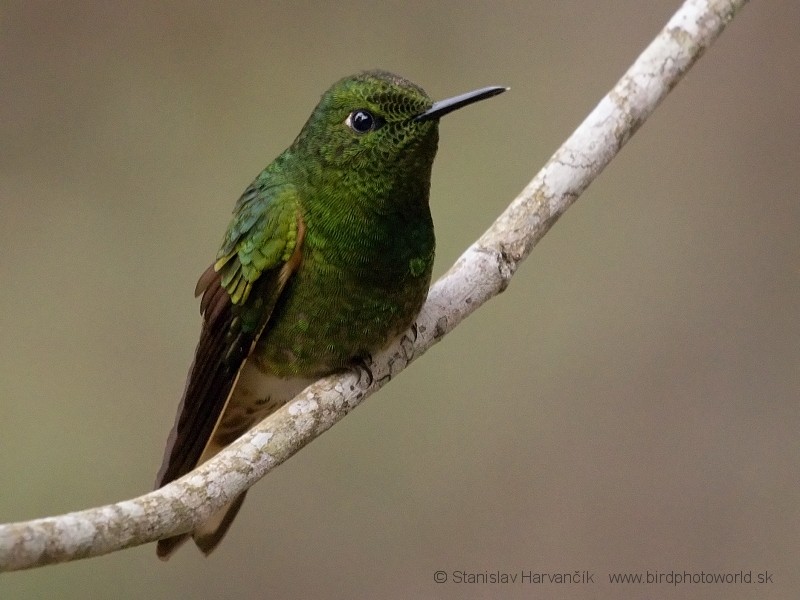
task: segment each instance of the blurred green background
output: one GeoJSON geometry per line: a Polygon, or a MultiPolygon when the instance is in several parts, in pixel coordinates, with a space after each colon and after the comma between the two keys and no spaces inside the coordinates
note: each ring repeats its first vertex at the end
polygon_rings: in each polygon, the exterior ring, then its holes
{"type": "MultiPolygon", "coordinates": [[[[255,487],[224,544],[207,560],[188,545],[167,564],[158,563],[151,545],[81,562],[0,576],[0,598],[486,598],[663,597],[788,598],[798,593],[800,378],[800,92],[800,2],[763,0],[747,7],[604,173],[538,246],[505,293],[487,305],[366,404],[255,487]],[[772,585],[613,586],[606,582],[609,571],[736,571],[773,572],[772,585]],[[434,571],[594,571],[595,585],[475,585],[433,582],[434,571]]],[[[431,196],[438,237],[437,274],[441,274],[492,221],[621,75],[679,5],[677,0],[469,2],[193,3],[21,2],[0,7],[0,452],[0,521],[22,520],[100,505],[145,493],[153,483],[201,325],[192,287],[217,250],[234,202],[257,172],[293,140],[323,90],[343,75],[377,66],[404,74],[438,99],[488,84],[510,84],[512,92],[444,119],[431,196]]]]}

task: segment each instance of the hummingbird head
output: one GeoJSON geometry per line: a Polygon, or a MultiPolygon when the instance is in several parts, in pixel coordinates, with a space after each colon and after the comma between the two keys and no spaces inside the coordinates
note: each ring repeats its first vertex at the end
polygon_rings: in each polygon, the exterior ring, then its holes
{"type": "Polygon", "coordinates": [[[348,179],[348,175],[381,179],[389,185],[396,177],[430,180],[430,173],[438,142],[438,121],[441,116],[468,104],[500,93],[506,89],[502,87],[485,88],[443,101],[434,103],[421,87],[401,77],[388,72],[375,70],[362,73],[342,79],[327,90],[293,145],[293,149],[308,156],[325,171],[332,169],[348,179]]]}

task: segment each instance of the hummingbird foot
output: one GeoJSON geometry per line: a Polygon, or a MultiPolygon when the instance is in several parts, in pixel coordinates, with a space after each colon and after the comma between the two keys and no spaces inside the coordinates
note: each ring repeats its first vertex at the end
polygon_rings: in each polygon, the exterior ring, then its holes
{"type": "Polygon", "coordinates": [[[359,384],[361,381],[362,377],[366,375],[367,381],[367,387],[371,386],[374,381],[374,376],[371,368],[372,360],[372,356],[368,354],[368,355],[355,359],[353,363],[353,369],[357,372],[359,384]]]}

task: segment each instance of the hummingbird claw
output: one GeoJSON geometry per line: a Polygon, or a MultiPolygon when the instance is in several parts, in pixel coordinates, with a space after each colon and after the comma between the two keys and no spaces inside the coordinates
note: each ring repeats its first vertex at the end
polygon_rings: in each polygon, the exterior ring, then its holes
{"type": "Polygon", "coordinates": [[[354,362],[353,367],[358,373],[359,383],[363,375],[367,375],[367,386],[371,386],[374,381],[374,377],[370,365],[372,361],[372,357],[369,354],[365,356],[357,358],[354,362]]]}

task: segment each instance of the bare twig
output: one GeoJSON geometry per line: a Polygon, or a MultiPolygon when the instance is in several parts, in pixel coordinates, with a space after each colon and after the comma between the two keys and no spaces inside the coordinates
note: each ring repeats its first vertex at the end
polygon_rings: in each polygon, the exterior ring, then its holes
{"type": "Polygon", "coordinates": [[[505,289],[517,268],[552,225],[608,163],[742,7],[747,0],[688,0],[616,85],[483,236],[467,249],[453,267],[433,286],[413,332],[409,332],[373,359],[374,382],[368,386],[351,374],[328,377],[316,383],[200,468],[163,488],[134,499],[59,516],[0,526],[0,570],[16,570],[100,555],[187,531],[329,428],[439,340],[485,302],[505,289]]]}

